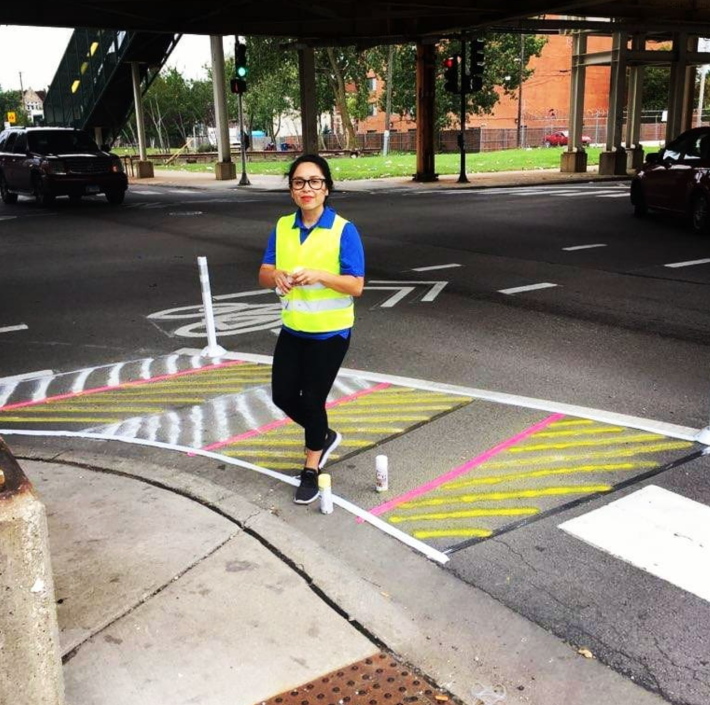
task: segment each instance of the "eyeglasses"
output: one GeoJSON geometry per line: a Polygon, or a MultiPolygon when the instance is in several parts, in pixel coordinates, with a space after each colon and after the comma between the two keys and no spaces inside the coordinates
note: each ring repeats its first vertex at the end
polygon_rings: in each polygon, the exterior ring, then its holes
{"type": "Polygon", "coordinates": [[[318,178],[314,177],[308,179],[296,178],[291,181],[291,188],[295,190],[302,190],[307,184],[313,191],[317,191],[322,189],[325,182],[325,178],[318,178]]]}

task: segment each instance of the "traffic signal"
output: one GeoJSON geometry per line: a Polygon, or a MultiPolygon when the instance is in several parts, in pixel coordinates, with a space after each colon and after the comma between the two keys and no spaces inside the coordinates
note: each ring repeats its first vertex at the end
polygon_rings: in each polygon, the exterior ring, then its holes
{"type": "Polygon", "coordinates": [[[248,73],[248,69],[246,59],[246,45],[237,41],[235,48],[235,69],[236,77],[240,79],[246,79],[248,73]]]}
{"type": "Polygon", "coordinates": [[[444,88],[447,92],[458,93],[460,92],[458,76],[459,72],[458,68],[459,58],[459,54],[454,55],[446,58],[443,63],[444,69],[444,88]]]}
{"type": "Polygon", "coordinates": [[[247,84],[245,80],[240,78],[230,78],[230,88],[232,93],[238,94],[242,94],[247,92],[247,84]]]}
{"type": "Polygon", "coordinates": [[[480,91],[483,86],[483,76],[485,69],[485,39],[476,36],[471,42],[470,65],[470,87],[472,92],[480,91]]]}

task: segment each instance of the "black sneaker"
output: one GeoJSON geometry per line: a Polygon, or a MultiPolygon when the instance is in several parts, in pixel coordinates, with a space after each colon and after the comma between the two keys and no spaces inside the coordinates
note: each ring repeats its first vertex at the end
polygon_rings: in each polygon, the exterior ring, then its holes
{"type": "Polygon", "coordinates": [[[300,478],[300,484],[295,493],[294,502],[298,504],[308,504],[314,501],[319,496],[318,481],[318,471],[310,468],[304,468],[301,473],[300,478]]]}
{"type": "Polygon", "coordinates": [[[328,429],[324,446],[321,457],[317,468],[322,469],[333,450],[338,447],[342,440],[342,435],[332,429],[328,429]]]}

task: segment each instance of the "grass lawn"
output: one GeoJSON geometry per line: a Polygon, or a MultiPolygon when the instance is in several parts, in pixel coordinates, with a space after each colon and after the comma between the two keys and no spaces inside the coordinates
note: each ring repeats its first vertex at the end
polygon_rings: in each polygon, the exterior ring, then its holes
{"type": "MultiPolygon", "coordinates": [[[[562,148],[537,148],[535,149],[517,149],[471,154],[466,154],[466,168],[468,173],[546,169],[560,168],[562,148]]],[[[392,153],[388,157],[376,156],[362,156],[358,158],[339,157],[328,159],[335,180],[350,180],[402,176],[411,176],[416,170],[416,156],[412,154],[392,153]]],[[[264,161],[260,159],[247,162],[247,172],[257,175],[262,174],[270,174],[283,175],[290,163],[286,161],[264,161]]],[[[460,158],[459,153],[437,154],[435,164],[438,174],[459,174],[460,158]]],[[[156,164],[157,168],[195,172],[214,171],[214,163],[189,164],[181,163],[164,167],[156,164]]],[[[588,148],[588,165],[598,164],[600,148],[588,148]]],[[[240,163],[237,158],[237,167],[240,171],[240,163]]]]}

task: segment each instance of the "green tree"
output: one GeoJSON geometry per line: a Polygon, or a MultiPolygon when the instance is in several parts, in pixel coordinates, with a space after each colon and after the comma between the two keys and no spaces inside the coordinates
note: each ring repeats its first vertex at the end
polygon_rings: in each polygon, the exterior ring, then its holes
{"type": "Polygon", "coordinates": [[[3,91],[0,86],[0,124],[7,120],[7,112],[15,112],[17,121],[15,124],[19,126],[31,125],[30,117],[24,109],[22,105],[22,96],[20,90],[3,91]]]}

